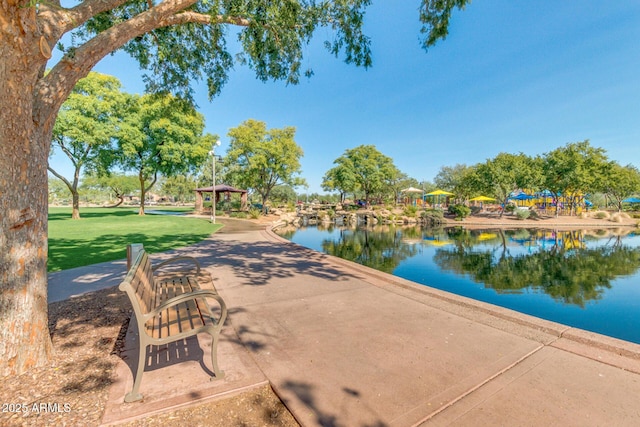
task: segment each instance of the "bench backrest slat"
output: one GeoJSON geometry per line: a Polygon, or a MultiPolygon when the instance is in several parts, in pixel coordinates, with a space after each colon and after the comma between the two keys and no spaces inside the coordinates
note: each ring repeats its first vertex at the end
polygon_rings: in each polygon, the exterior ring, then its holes
{"type": "Polygon", "coordinates": [[[147,313],[155,308],[156,303],[155,298],[155,286],[151,264],[148,254],[145,251],[142,256],[142,261],[135,275],[132,284],[140,303],[143,312],[147,313]]]}
{"type": "Polygon", "coordinates": [[[119,286],[120,290],[127,292],[133,306],[135,312],[140,320],[140,316],[148,313],[155,308],[156,304],[155,298],[156,296],[154,279],[150,260],[146,251],[141,250],[138,254],[123,282],[119,286]]]}

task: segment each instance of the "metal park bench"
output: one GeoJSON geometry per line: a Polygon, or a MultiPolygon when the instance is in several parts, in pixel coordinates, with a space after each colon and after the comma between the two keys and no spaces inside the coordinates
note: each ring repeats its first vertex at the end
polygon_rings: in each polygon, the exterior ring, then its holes
{"type": "Polygon", "coordinates": [[[147,346],[158,346],[185,339],[203,332],[212,336],[211,359],[215,379],[224,378],[224,372],[219,369],[217,362],[217,346],[219,334],[227,315],[227,309],[223,299],[216,293],[210,274],[202,271],[197,260],[191,257],[177,257],[161,263],[153,269],[148,255],[140,244],[127,246],[130,265],[126,277],[119,286],[120,290],[126,292],[132,305],[137,325],[140,343],[138,365],[132,391],[125,396],[125,402],[132,402],[142,399],[139,389],[146,361],[147,346]],[[172,262],[181,260],[189,260],[195,263],[195,269],[189,272],[173,271],[157,274],[157,270],[172,262]],[[202,289],[201,284],[210,280],[212,289],[202,289]],[[209,305],[208,300],[216,300],[215,309],[209,305]]]}

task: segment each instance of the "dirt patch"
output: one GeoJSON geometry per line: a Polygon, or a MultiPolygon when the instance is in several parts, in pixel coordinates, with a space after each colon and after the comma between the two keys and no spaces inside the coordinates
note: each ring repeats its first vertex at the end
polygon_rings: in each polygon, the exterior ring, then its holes
{"type": "MultiPolygon", "coordinates": [[[[265,229],[270,223],[269,217],[259,217],[264,219],[258,219],[254,220],[250,219],[237,219],[224,217],[219,219],[218,222],[225,225],[216,233],[225,234],[233,234],[250,231],[261,230],[265,229]]],[[[276,218],[271,218],[272,220],[276,218]]]]}
{"type": "Polygon", "coordinates": [[[607,228],[626,227],[638,227],[639,221],[637,219],[620,217],[615,221],[609,218],[601,218],[563,215],[558,216],[552,215],[542,215],[536,218],[529,218],[522,220],[518,219],[515,215],[505,213],[502,217],[497,213],[482,213],[469,216],[462,221],[456,221],[452,218],[445,217],[446,225],[459,225],[467,227],[480,226],[486,226],[510,228],[536,227],[539,228],[570,228],[593,227],[607,228]]]}
{"type": "Polygon", "coordinates": [[[265,426],[292,427],[298,425],[286,408],[274,393],[268,385],[258,389],[245,392],[234,397],[197,406],[190,407],[169,413],[161,414],[122,425],[127,427],[142,426],[149,427],[175,425],[180,425],[212,427],[249,426],[265,426]]]}
{"type": "MultiPolygon", "coordinates": [[[[89,426],[100,425],[110,386],[114,380],[114,369],[118,361],[130,316],[130,304],[125,294],[116,288],[108,288],[63,301],[49,304],[49,326],[53,344],[52,360],[49,366],[32,370],[18,377],[3,380],[0,390],[0,402],[3,406],[0,416],[0,425],[15,426],[89,426]]],[[[176,423],[194,426],[298,426],[295,420],[268,385],[258,389],[224,399],[154,416],[127,424],[131,426],[142,425],[146,426],[165,425],[176,423]]]]}

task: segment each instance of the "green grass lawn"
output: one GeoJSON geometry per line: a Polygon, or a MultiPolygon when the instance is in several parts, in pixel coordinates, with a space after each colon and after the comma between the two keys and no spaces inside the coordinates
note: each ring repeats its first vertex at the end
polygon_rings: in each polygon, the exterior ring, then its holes
{"type": "MultiPolygon", "coordinates": [[[[71,220],[71,208],[49,208],[49,246],[48,271],[58,271],[76,267],[126,258],[126,245],[130,243],[142,243],[149,253],[160,252],[195,243],[204,239],[220,228],[220,224],[212,225],[209,220],[170,215],[156,215],[148,214],[144,216],[137,215],[138,208],[80,208],[81,220],[71,220]]],[[[150,207],[147,211],[155,210],[187,212],[193,208],[180,208],[150,207]]]]}

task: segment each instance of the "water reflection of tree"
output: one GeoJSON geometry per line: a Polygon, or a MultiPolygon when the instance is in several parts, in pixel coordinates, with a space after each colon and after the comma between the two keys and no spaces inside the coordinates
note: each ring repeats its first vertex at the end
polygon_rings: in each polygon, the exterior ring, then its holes
{"type": "Polygon", "coordinates": [[[449,233],[449,238],[455,241],[455,245],[437,250],[434,260],[441,269],[471,276],[473,280],[497,291],[507,293],[512,292],[521,293],[525,289],[535,289],[546,293],[557,300],[583,307],[588,301],[600,299],[603,291],[611,287],[610,283],[615,277],[634,274],[640,267],[640,248],[630,248],[622,245],[620,239],[610,240],[611,245],[588,249],[584,247],[584,235],[580,231],[550,232],[544,237],[548,244],[544,249],[540,248],[530,253],[510,255],[508,241],[540,245],[540,229],[526,236],[521,232],[515,239],[511,231],[499,231],[497,240],[502,243],[488,249],[472,250],[477,244],[473,235],[465,230],[453,233],[449,233]]]}
{"type": "Polygon", "coordinates": [[[375,228],[341,229],[337,240],[327,239],[322,241],[322,248],[325,253],[356,262],[369,267],[391,274],[401,261],[417,254],[420,247],[409,240],[407,236],[420,236],[420,231],[402,230],[391,227],[377,227],[375,228]]]}

